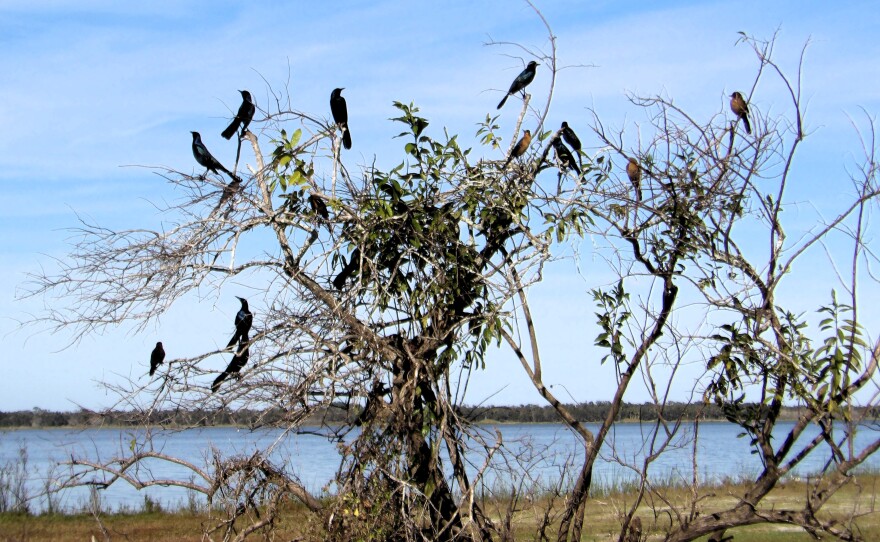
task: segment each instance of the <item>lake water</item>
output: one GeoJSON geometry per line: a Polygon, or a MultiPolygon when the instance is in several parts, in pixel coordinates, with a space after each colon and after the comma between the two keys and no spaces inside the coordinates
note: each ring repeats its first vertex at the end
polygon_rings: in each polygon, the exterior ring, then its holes
{"type": "MultiPolygon", "coordinates": [[[[251,430],[218,426],[154,434],[152,442],[155,450],[184,459],[201,467],[207,465],[211,446],[217,448],[224,456],[249,455],[258,449],[272,446],[271,461],[297,474],[304,485],[314,493],[332,492],[333,487],[327,485],[336,472],[340,457],[335,444],[322,436],[307,434],[282,436],[281,430],[269,429],[251,430]]],[[[40,490],[57,463],[75,456],[90,459],[115,457],[129,450],[133,439],[143,443],[145,432],[133,429],[22,429],[0,432],[0,466],[15,464],[22,446],[27,450],[28,483],[32,494],[40,490]]],[[[521,458],[522,463],[514,466],[514,475],[497,475],[488,479],[488,485],[509,483],[527,473],[545,487],[558,481],[565,461],[584,457],[578,438],[563,426],[547,424],[513,424],[497,426],[507,449],[521,458]],[[538,452],[543,452],[540,460],[533,459],[538,452]]],[[[697,474],[703,482],[757,475],[761,469],[760,459],[751,453],[748,438],[736,438],[741,430],[733,424],[722,422],[700,423],[697,451],[697,474]]],[[[621,463],[640,464],[649,449],[652,424],[624,423],[616,426],[594,471],[594,483],[607,488],[633,479],[633,471],[621,463]]],[[[186,490],[173,487],[153,487],[140,492],[121,481],[99,492],[103,510],[141,509],[146,495],[167,509],[183,506],[189,497],[186,490]]],[[[691,429],[671,442],[665,453],[650,467],[655,479],[666,482],[687,482],[691,479],[693,452],[691,429]]],[[[192,472],[176,465],[151,459],[131,471],[141,477],[189,479],[192,472]]],[[[84,487],[62,491],[58,505],[69,510],[84,508],[89,499],[89,492],[84,487]]],[[[827,449],[805,460],[794,474],[801,477],[818,471],[828,459],[827,449]]],[[[856,436],[856,450],[880,436],[880,429],[862,429],[856,436]]],[[[868,468],[880,469],[880,456],[875,454],[867,463],[868,468]]],[[[780,436],[792,426],[782,422],[778,428],[780,436]]],[[[46,504],[37,500],[30,509],[40,511],[46,504]]],[[[482,463],[481,457],[470,458],[477,469],[482,463]]]]}

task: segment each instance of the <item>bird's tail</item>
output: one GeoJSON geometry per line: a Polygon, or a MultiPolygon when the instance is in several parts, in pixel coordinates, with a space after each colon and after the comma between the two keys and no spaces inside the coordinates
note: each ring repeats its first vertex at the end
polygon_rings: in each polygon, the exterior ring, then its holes
{"type": "Polygon", "coordinates": [[[343,129],[343,144],[346,150],[347,149],[351,149],[352,143],[350,132],[346,124],[343,129]]]}
{"type": "Polygon", "coordinates": [[[238,131],[241,122],[237,116],[221,134],[222,137],[228,140],[238,131]]]}
{"type": "Polygon", "coordinates": [[[220,165],[221,169],[231,178],[233,182],[238,183],[242,183],[242,179],[231,171],[221,164],[220,165]]]}
{"type": "Polygon", "coordinates": [[[505,94],[505,95],[501,101],[499,103],[496,109],[501,109],[506,102],[507,98],[508,98],[509,94],[505,94]]]}
{"type": "Polygon", "coordinates": [[[214,381],[211,387],[212,393],[215,393],[219,388],[221,384],[227,377],[229,373],[227,371],[223,371],[214,381]]]}
{"type": "Polygon", "coordinates": [[[751,127],[747,115],[744,115],[741,117],[742,119],[745,127],[746,133],[750,135],[751,133],[751,127]]]}
{"type": "Polygon", "coordinates": [[[231,348],[239,342],[239,339],[241,339],[241,335],[236,331],[227,345],[225,349],[226,350],[230,349],[231,348]]]}
{"type": "Polygon", "coordinates": [[[356,261],[353,255],[351,260],[341,271],[333,280],[333,285],[337,290],[341,290],[344,286],[348,278],[353,274],[360,262],[356,261]]]}

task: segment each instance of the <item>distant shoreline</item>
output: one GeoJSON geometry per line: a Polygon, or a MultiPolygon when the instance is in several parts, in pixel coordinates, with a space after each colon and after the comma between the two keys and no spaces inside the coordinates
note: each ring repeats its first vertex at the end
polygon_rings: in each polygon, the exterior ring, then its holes
{"type": "MultiPolygon", "coordinates": [[[[27,430],[88,430],[92,429],[109,430],[137,429],[143,426],[131,425],[108,424],[106,425],[66,425],[44,426],[0,426],[0,433],[27,430]]],[[[476,425],[495,426],[530,425],[541,426],[557,425],[563,427],[569,427],[564,421],[543,421],[531,422],[511,421],[481,420],[472,423],[476,425]]],[[[201,428],[210,429],[219,428],[256,429],[272,428],[277,426],[265,425],[251,428],[247,425],[224,424],[195,426],[166,424],[164,427],[170,430],[183,429],[197,429],[201,428]]],[[[616,420],[616,424],[654,424],[656,420],[616,420]]],[[[701,419],[700,423],[716,423],[733,424],[727,419],[701,419]]],[[[303,428],[318,428],[325,427],[317,424],[307,423],[299,426],[303,428]]],[[[601,422],[586,421],[585,424],[596,424],[601,422]]],[[[794,421],[788,419],[779,418],[783,421],[794,421]]]]}
{"type": "MultiPolygon", "coordinates": [[[[283,426],[286,413],[279,410],[201,410],[184,412],[173,410],[145,413],[130,411],[92,411],[84,409],[70,412],[54,412],[36,408],[28,411],[0,411],[0,430],[39,428],[87,429],[92,428],[130,428],[148,426],[164,426],[170,428],[209,427],[226,427],[247,428],[269,426],[283,426]]],[[[520,406],[460,407],[459,412],[462,417],[478,424],[508,425],[513,424],[564,424],[551,406],[521,405],[520,406]]],[[[667,403],[662,410],[662,417],[669,421],[698,419],[702,422],[728,422],[721,408],[713,404],[667,403]]],[[[353,422],[361,412],[357,405],[350,408],[335,406],[320,410],[305,420],[303,426],[341,425],[353,422]]],[[[588,402],[565,405],[574,418],[584,423],[600,423],[606,419],[611,407],[610,402],[588,402]]],[[[625,403],[619,408],[618,423],[648,423],[657,421],[659,409],[655,405],[625,403]]],[[[806,411],[798,407],[783,407],[779,420],[796,420],[806,411]]],[[[874,419],[880,418],[880,409],[857,409],[854,414],[874,419]]]]}

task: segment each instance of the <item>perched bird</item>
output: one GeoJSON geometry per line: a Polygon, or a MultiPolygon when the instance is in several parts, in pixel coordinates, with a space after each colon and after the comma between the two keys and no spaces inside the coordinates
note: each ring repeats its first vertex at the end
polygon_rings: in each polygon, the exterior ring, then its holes
{"type": "Polygon", "coordinates": [[[530,61],[527,66],[513,81],[507,93],[497,106],[497,109],[501,109],[509,96],[523,90],[527,85],[531,83],[535,76],[538,63],[534,61],[530,61]]]}
{"type": "Polygon", "coordinates": [[[341,290],[349,277],[359,270],[360,266],[360,252],[359,248],[356,248],[352,253],[348,262],[337,276],[333,279],[333,285],[337,290],[341,290]]]}
{"type": "Polygon", "coordinates": [[[232,375],[238,375],[241,370],[246,364],[249,358],[249,344],[247,340],[244,340],[241,344],[240,349],[234,354],[232,359],[227,367],[213,382],[211,388],[213,393],[217,391],[223,381],[232,375]]]}
{"type": "Polygon", "coordinates": [[[581,172],[576,161],[570,151],[565,145],[560,138],[557,137],[553,139],[552,144],[556,152],[557,159],[560,165],[563,169],[570,168],[577,172],[578,176],[580,176],[581,172]]]}
{"type": "Polygon", "coordinates": [[[162,364],[164,360],[165,356],[165,352],[163,348],[162,342],[157,342],[155,347],[152,351],[150,359],[150,365],[149,376],[153,376],[158,366],[162,364]]]}
{"type": "Polygon", "coordinates": [[[749,112],[747,103],[740,92],[734,92],[731,94],[730,107],[733,113],[740,119],[742,119],[747,134],[751,134],[751,128],[748,116],[749,112]]]}
{"type": "Polygon", "coordinates": [[[343,131],[343,144],[346,149],[350,149],[352,145],[350,133],[348,126],[348,117],[346,101],[341,95],[343,88],[336,88],[331,92],[330,103],[331,111],[334,121],[343,131]]]}
{"type": "Polygon", "coordinates": [[[239,90],[242,96],[242,102],[235,117],[221,135],[228,140],[237,132],[240,125],[242,133],[246,131],[255,113],[256,107],[248,90],[239,90]]]}
{"type": "Polygon", "coordinates": [[[241,187],[241,180],[238,178],[234,178],[231,182],[223,188],[223,192],[219,201],[215,209],[215,210],[219,209],[224,206],[241,187]]]}
{"type": "Polygon", "coordinates": [[[567,122],[563,121],[561,127],[561,134],[563,138],[571,147],[575,152],[580,152],[582,147],[581,143],[579,139],[575,133],[569,126],[567,122]]]}
{"type": "Polygon", "coordinates": [[[197,162],[208,170],[212,171],[217,174],[221,171],[225,172],[229,176],[240,183],[240,179],[221,164],[208,150],[203,143],[199,132],[191,131],[193,137],[192,146],[192,152],[197,162]]]}
{"type": "Polygon", "coordinates": [[[248,335],[250,331],[253,321],[253,314],[249,311],[247,299],[237,297],[241,303],[241,307],[236,316],[234,321],[235,327],[235,332],[226,347],[228,349],[232,347],[237,343],[246,344],[249,339],[248,335]]]}
{"type": "Polygon", "coordinates": [[[626,168],[626,172],[633,186],[637,201],[641,200],[641,190],[640,186],[641,170],[637,160],[635,158],[629,157],[626,168]]]}
{"type": "Polygon", "coordinates": [[[329,218],[329,213],[326,205],[323,199],[315,194],[310,194],[308,197],[308,202],[313,212],[325,220],[329,218]]]}
{"type": "Polygon", "coordinates": [[[517,158],[521,156],[525,153],[529,146],[531,141],[531,135],[530,130],[525,130],[522,137],[516,144],[511,151],[510,155],[504,165],[502,169],[506,168],[509,163],[515,158],[517,158]]]}

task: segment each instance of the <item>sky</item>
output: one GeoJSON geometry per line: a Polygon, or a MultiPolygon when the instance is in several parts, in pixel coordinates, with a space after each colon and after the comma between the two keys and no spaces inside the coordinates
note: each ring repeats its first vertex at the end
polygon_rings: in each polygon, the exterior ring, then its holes
{"type": "MultiPolygon", "coordinates": [[[[162,218],[156,206],[176,199],[172,188],[148,168],[156,166],[199,173],[190,151],[190,130],[200,131],[216,156],[229,157],[233,146],[218,137],[240,100],[237,89],[250,89],[259,105],[267,103],[269,88],[287,88],[296,108],[329,119],[329,92],[344,86],[354,147],[345,157],[350,169],[377,160],[400,160],[392,101],[415,102],[436,129],[443,126],[472,144],[475,130],[522,67],[522,50],[509,43],[549,52],[547,29],[527,3],[511,0],[424,2],[377,1],[329,2],[158,1],[154,2],[4,0],[0,5],[0,115],[5,129],[0,131],[0,353],[0,410],[102,408],[114,399],[97,382],[141,377],[156,339],[185,356],[203,349],[199,339],[221,342],[238,307],[236,286],[184,304],[138,333],[125,325],[73,343],[70,332],[47,333],[21,323],[45,313],[45,307],[73,299],[23,298],[29,274],[50,269],[69,254],[71,231],[80,216],[112,228],[158,227],[162,218]]],[[[705,118],[726,110],[726,95],[751,86],[757,66],[752,50],[736,43],[739,30],[768,40],[778,31],[776,58],[794,74],[801,49],[809,39],[804,78],[811,135],[803,153],[800,197],[805,223],[840,203],[848,172],[860,157],[856,126],[880,110],[880,12],[872,2],[779,2],[701,2],[536,1],[557,39],[560,72],[549,126],[564,120],[580,131],[588,153],[596,151],[599,143],[584,136],[592,108],[618,126],[645,120],[627,101],[628,93],[664,95],[705,118]]],[[[613,376],[582,360],[596,333],[585,325],[594,312],[585,278],[562,268],[551,280],[530,292],[545,354],[545,381],[566,401],[608,400],[613,376]]],[[[513,359],[499,357],[473,376],[468,403],[519,404],[540,402],[513,359]]],[[[751,98],[751,106],[770,113],[783,102],[778,88],[768,85],[751,98]]],[[[550,81],[540,67],[531,93],[546,92],[550,81]]],[[[502,132],[511,130],[517,114],[509,106],[501,115],[502,132]]],[[[824,277],[794,283],[828,292],[824,277]]]]}

